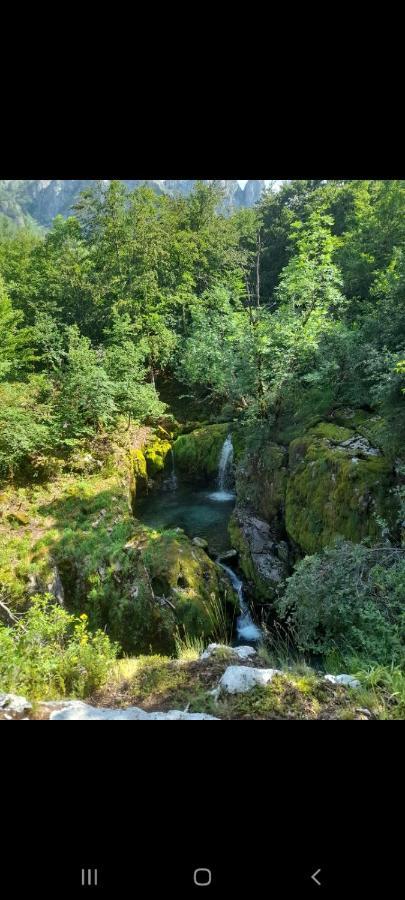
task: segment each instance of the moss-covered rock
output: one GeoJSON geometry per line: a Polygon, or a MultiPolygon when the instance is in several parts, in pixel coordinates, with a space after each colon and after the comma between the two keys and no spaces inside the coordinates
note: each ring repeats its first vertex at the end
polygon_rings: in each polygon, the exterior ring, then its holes
{"type": "Polygon", "coordinates": [[[228,423],[202,427],[188,434],[181,434],[173,444],[173,449],[176,467],[181,472],[192,477],[212,477],[217,473],[221,450],[230,429],[228,423]]]}
{"type": "MultiPolygon", "coordinates": [[[[170,653],[175,652],[175,637],[177,629],[191,637],[218,638],[226,626],[227,609],[235,611],[237,600],[218,566],[208,557],[204,550],[196,546],[183,534],[177,531],[160,532],[138,525],[133,537],[126,545],[126,583],[130,579],[134,585],[132,591],[124,590],[126,601],[133,595],[125,614],[127,634],[126,639],[130,636],[132,652],[144,652],[149,650],[170,653]]],[[[115,608],[112,612],[112,625],[122,630],[122,614],[119,618],[115,608]]]]}
{"type": "Polygon", "coordinates": [[[152,478],[161,473],[164,469],[167,457],[171,449],[171,441],[162,437],[155,437],[152,442],[148,444],[144,451],[144,456],[146,463],[147,474],[152,478]]]}
{"type": "Polygon", "coordinates": [[[374,540],[381,536],[381,522],[385,521],[394,528],[396,515],[394,501],[390,490],[394,481],[392,467],[385,457],[366,440],[361,440],[354,430],[330,423],[322,423],[291,443],[289,450],[289,474],[286,493],[285,523],[288,534],[303,553],[313,553],[332,542],[336,536],[342,536],[357,543],[367,536],[374,540]]]}
{"type": "Polygon", "coordinates": [[[148,477],[146,460],[143,451],[139,449],[130,449],[130,493],[133,511],[135,508],[135,502],[136,498],[145,495],[148,490],[148,477]]]}
{"type": "Polygon", "coordinates": [[[173,444],[173,450],[176,467],[179,471],[192,478],[211,478],[217,475],[222,446],[228,435],[231,434],[234,454],[234,462],[238,463],[243,457],[245,450],[248,433],[248,429],[237,422],[222,422],[220,423],[203,425],[196,423],[183,429],[182,433],[173,444]]]}
{"type": "Polygon", "coordinates": [[[331,417],[336,424],[348,428],[367,439],[372,444],[376,447],[382,449],[386,446],[387,440],[387,424],[383,417],[365,410],[361,409],[342,408],[334,411],[331,417]]]}

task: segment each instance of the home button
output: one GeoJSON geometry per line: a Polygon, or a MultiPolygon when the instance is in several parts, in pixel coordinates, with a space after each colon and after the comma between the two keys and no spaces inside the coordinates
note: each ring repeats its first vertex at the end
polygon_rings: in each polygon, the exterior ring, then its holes
{"type": "Polygon", "coordinates": [[[207,868],[199,868],[194,871],[194,884],[198,886],[208,886],[211,884],[212,876],[211,870],[207,868]]]}

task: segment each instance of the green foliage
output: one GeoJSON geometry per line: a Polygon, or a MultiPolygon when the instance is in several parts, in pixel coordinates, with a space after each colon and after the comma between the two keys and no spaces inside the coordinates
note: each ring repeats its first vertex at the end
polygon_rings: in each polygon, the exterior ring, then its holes
{"type": "Polygon", "coordinates": [[[36,457],[49,451],[52,446],[52,405],[50,401],[49,387],[42,376],[37,377],[32,376],[27,383],[6,383],[0,384],[0,475],[13,477],[25,464],[35,462],[36,457]]]}
{"type": "Polygon", "coordinates": [[[49,598],[36,596],[32,598],[32,603],[28,611],[12,629],[0,625],[0,682],[2,690],[24,695],[32,698],[85,697],[105,682],[116,656],[116,648],[102,631],[91,633],[88,628],[87,617],[84,613],[79,617],[71,616],[62,608],[51,603],[49,598]]]}
{"type": "Polygon", "coordinates": [[[26,331],[17,327],[23,322],[23,316],[20,311],[14,310],[10,299],[6,291],[3,279],[0,273],[0,382],[8,376],[17,373],[26,366],[30,356],[27,352],[28,335],[26,331]]]}
{"type": "Polygon", "coordinates": [[[69,330],[69,341],[66,368],[63,372],[60,397],[59,410],[62,433],[68,438],[75,438],[90,434],[103,426],[112,425],[117,412],[114,400],[114,385],[103,367],[101,358],[99,353],[91,347],[89,339],[80,335],[77,326],[72,326],[69,330]]]}
{"type": "Polygon", "coordinates": [[[294,573],[288,580],[285,593],[276,603],[279,614],[285,617],[295,636],[299,647],[304,651],[326,654],[336,651],[346,657],[355,655],[363,661],[387,664],[404,662],[405,611],[403,602],[405,586],[405,551],[388,545],[369,548],[361,544],[342,542],[325,549],[322,553],[306,557],[298,564],[294,573]]]}

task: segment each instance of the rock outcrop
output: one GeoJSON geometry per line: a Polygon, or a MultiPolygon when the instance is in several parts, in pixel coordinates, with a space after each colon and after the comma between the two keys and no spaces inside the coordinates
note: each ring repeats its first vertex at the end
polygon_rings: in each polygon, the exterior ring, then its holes
{"type": "Polygon", "coordinates": [[[232,544],[239,552],[239,563],[245,575],[254,587],[256,596],[271,600],[275,596],[278,587],[288,574],[288,546],[285,541],[277,541],[269,523],[259,518],[246,508],[238,507],[232,515],[229,526],[229,531],[232,544]]]}
{"type": "MultiPolygon", "coordinates": [[[[42,226],[50,226],[54,218],[58,215],[65,217],[73,214],[73,207],[81,191],[96,183],[92,180],[41,180],[21,181],[2,180],[0,184],[0,212],[21,227],[29,217],[42,226]]],[[[265,181],[248,181],[244,189],[240,187],[237,181],[226,180],[214,182],[220,186],[224,192],[224,199],[220,211],[227,213],[237,208],[253,206],[263,195],[265,188],[265,181]]],[[[196,185],[196,180],[123,180],[129,190],[133,190],[142,185],[146,184],[159,194],[167,194],[171,196],[188,196],[196,185]]],[[[107,186],[109,181],[105,179],[102,183],[107,186]]]]}
{"type": "Polygon", "coordinates": [[[361,410],[344,409],[333,413],[328,420],[317,422],[297,436],[297,428],[289,443],[264,442],[258,451],[241,453],[236,469],[237,505],[229,525],[232,546],[239,551],[239,563],[244,573],[253,586],[257,597],[272,600],[283,581],[291,572],[293,563],[303,555],[316,553],[339,536],[357,543],[365,538],[375,541],[381,539],[381,528],[396,536],[398,529],[398,510],[395,490],[396,478],[393,462],[384,455],[380,438],[384,428],[381,418],[361,410]]]}
{"type": "Polygon", "coordinates": [[[373,539],[380,537],[381,531],[378,520],[383,519],[393,526],[395,517],[394,503],[391,490],[394,484],[394,476],[392,465],[383,455],[379,449],[371,446],[365,438],[346,428],[325,422],[319,424],[291,443],[289,449],[289,471],[286,491],[285,512],[286,532],[303,553],[314,553],[331,543],[337,535],[357,543],[366,537],[373,539]]]}

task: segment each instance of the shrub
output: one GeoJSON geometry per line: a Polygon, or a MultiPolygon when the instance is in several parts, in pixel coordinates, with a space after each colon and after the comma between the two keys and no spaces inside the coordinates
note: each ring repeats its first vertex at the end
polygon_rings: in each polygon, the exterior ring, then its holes
{"type": "Polygon", "coordinates": [[[23,694],[32,698],[85,697],[105,682],[117,654],[117,648],[102,631],[89,633],[87,616],[74,617],[58,605],[52,604],[49,597],[35,596],[28,611],[13,628],[0,626],[0,690],[23,694]]]}
{"type": "Polygon", "coordinates": [[[337,653],[343,656],[356,656],[370,663],[390,664],[404,661],[405,589],[405,550],[387,545],[369,548],[364,545],[341,541],[317,554],[305,557],[298,565],[295,572],[288,580],[284,594],[277,602],[278,612],[285,618],[295,634],[300,649],[323,654],[337,653]]]}

